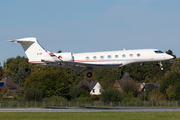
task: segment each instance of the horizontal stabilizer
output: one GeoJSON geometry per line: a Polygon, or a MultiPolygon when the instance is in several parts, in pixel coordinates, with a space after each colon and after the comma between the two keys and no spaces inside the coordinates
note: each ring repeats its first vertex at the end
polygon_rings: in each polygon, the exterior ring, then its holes
{"type": "Polygon", "coordinates": [[[29,38],[25,38],[13,40],[7,40],[10,42],[20,43],[27,42],[36,42],[38,40],[36,38],[32,37],[27,37],[29,38]]]}

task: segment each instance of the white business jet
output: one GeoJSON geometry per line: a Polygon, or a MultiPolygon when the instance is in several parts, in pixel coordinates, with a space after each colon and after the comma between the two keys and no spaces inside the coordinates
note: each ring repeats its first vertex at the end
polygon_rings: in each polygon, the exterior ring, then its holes
{"type": "Polygon", "coordinates": [[[131,64],[135,63],[154,62],[158,62],[173,59],[174,57],[163,52],[157,49],[147,49],[127,50],[114,51],[98,52],[77,53],[66,52],[64,53],[52,53],[49,51],[44,50],[38,42],[36,38],[32,37],[27,37],[29,38],[25,38],[13,40],[8,40],[11,42],[21,43],[22,46],[29,60],[29,63],[33,63],[38,64],[50,66],[61,67],[68,68],[79,72],[83,70],[87,71],[87,77],[91,78],[93,69],[97,69],[114,68],[120,67],[131,64]]]}

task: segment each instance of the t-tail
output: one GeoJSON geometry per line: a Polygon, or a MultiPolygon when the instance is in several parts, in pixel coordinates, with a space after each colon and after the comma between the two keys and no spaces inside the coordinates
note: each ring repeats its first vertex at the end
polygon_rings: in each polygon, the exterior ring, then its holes
{"type": "MultiPolygon", "coordinates": [[[[38,42],[36,38],[32,37],[27,37],[29,38],[25,38],[13,40],[9,40],[7,41],[13,42],[20,43],[22,46],[29,60],[29,63],[37,63],[50,62],[54,62],[55,60],[50,56],[54,53],[50,53],[48,52],[44,49],[43,48],[38,42]]],[[[58,59],[59,61],[61,60],[59,59],[58,59]]]]}

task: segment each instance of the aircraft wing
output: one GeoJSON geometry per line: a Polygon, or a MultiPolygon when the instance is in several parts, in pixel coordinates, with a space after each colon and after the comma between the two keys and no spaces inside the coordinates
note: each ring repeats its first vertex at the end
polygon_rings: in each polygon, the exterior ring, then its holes
{"type": "Polygon", "coordinates": [[[119,64],[115,65],[117,64],[113,65],[115,64],[111,65],[104,65],[90,64],[79,63],[73,62],[49,62],[51,63],[46,63],[48,66],[61,67],[67,68],[80,72],[84,70],[91,69],[98,69],[109,68],[113,68],[120,67],[120,65],[119,64]]]}
{"type": "Polygon", "coordinates": [[[41,62],[45,62],[45,65],[49,66],[60,67],[67,68],[80,72],[86,69],[86,66],[72,63],[73,62],[62,62],[64,61],[55,62],[43,61],[41,62]]]}

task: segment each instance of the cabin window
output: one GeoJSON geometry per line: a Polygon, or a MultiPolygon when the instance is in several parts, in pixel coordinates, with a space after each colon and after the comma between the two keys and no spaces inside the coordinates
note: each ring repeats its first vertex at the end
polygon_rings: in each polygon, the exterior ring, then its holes
{"type": "Polygon", "coordinates": [[[109,60],[111,57],[111,55],[108,55],[109,60]]]}
{"type": "Polygon", "coordinates": [[[86,57],[86,60],[89,60],[89,57],[86,57]]]}
{"type": "Polygon", "coordinates": [[[95,56],[93,56],[93,59],[97,59],[97,57],[95,56]]]}
{"type": "Polygon", "coordinates": [[[140,54],[138,52],[137,56],[140,57],[140,54]]]}
{"type": "Polygon", "coordinates": [[[115,58],[118,58],[120,56],[116,55],[115,54],[115,58]]]}
{"type": "Polygon", "coordinates": [[[121,56],[124,58],[127,56],[124,54],[121,56]]]}
{"type": "Polygon", "coordinates": [[[153,52],[157,53],[164,53],[162,51],[158,50],[153,52]]]}
{"type": "Polygon", "coordinates": [[[133,54],[128,55],[131,57],[133,57],[133,54]]]}
{"type": "Polygon", "coordinates": [[[101,59],[104,59],[104,56],[100,56],[101,59]]]}

